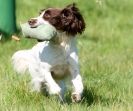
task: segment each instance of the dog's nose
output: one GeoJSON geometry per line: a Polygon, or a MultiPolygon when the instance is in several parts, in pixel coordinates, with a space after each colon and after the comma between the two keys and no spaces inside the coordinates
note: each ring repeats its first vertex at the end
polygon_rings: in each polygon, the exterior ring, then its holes
{"type": "Polygon", "coordinates": [[[37,22],[37,19],[30,19],[28,22],[30,26],[34,26],[37,22]]]}

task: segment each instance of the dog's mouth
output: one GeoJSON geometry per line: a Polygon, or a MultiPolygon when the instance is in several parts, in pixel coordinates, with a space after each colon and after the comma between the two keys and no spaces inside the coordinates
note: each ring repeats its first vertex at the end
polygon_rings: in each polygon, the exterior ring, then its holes
{"type": "Polygon", "coordinates": [[[37,19],[31,19],[28,21],[28,25],[29,24],[31,28],[37,28],[37,24],[36,26],[37,22],[37,19]]]}
{"type": "Polygon", "coordinates": [[[31,29],[32,28],[37,28],[37,25],[30,25],[29,23],[31,29]]]}
{"type": "Polygon", "coordinates": [[[37,39],[38,42],[43,42],[44,40],[37,39]]]}
{"type": "Polygon", "coordinates": [[[37,26],[30,26],[30,28],[37,28],[37,26]]]}
{"type": "MultiPolygon", "coordinates": [[[[25,38],[32,39],[36,39],[34,38],[33,38],[29,36],[28,36],[25,38]]],[[[37,39],[38,42],[43,42],[44,40],[37,39]]],[[[32,27],[30,28],[34,28],[36,27],[32,27]]]]}

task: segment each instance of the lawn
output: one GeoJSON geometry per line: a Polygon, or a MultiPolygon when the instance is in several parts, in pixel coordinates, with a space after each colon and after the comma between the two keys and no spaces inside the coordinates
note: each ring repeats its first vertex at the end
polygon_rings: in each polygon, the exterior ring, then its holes
{"type": "MultiPolygon", "coordinates": [[[[66,95],[67,102],[62,105],[57,100],[52,97],[45,97],[42,93],[30,92],[29,81],[30,83],[30,78],[27,73],[27,75],[19,76],[13,69],[11,63],[11,57],[15,51],[22,49],[27,49],[32,47],[36,42],[35,40],[29,40],[22,38],[20,42],[9,40],[0,42],[0,111],[133,111],[133,0],[100,0],[82,0],[50,0],[16,0],[17,8],[16,12],[18,28],[20,22],[26,21],[30,18],[38,15],[39,10],[48,7],[63,7],[69,3],[76,2],[81,11],[84,16],[86,24],[86,29],[84,33],[78,37],[78,43],[80,66],[81,72],[85,88],[84,90],[82,102],[77,104],[71,103],[70,96],[70,91],[67,92],[66,95]]],[[[16,34],[20,37],[22,37],[21,33],[16,34]]]]}

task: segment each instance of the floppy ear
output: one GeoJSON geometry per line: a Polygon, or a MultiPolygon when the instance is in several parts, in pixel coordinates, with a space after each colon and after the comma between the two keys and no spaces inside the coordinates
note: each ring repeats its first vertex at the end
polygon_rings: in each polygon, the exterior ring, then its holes
{"type": "Polygon", "coordinates": [[[58,29],[60,30],[61,23],[60,20],[60,16],[58,16],[51,18],[49,21],[50,23],[58,29]]]}
{"type": "Polygon", "coordinates": [[[85,23],[83,18],[79,11],[79,10],[76,6],[75,4],[71,4],[69,5],[65,8],[62,10],[61,15],[62,29],[63,27],[64,31],[66,31],[68,34],[75,35],[79,33],[80,34],[84,31],[85,27],[85,23]]]}

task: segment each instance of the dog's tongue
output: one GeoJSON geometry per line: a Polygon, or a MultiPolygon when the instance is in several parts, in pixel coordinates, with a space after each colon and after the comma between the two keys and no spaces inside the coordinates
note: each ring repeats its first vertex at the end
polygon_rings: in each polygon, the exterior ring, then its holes
{"type": "Polygon", "coordinates": [[[22,30],[22,32],[24,36],[24,37],[33,38],[39,40],[50,40],[57,35],[57,31],[56,30],[52,25],[48,24],[41,25],[35,28],[31,28],[29,24],[27,23],[22,24],[20,25],[22,30]]]}

